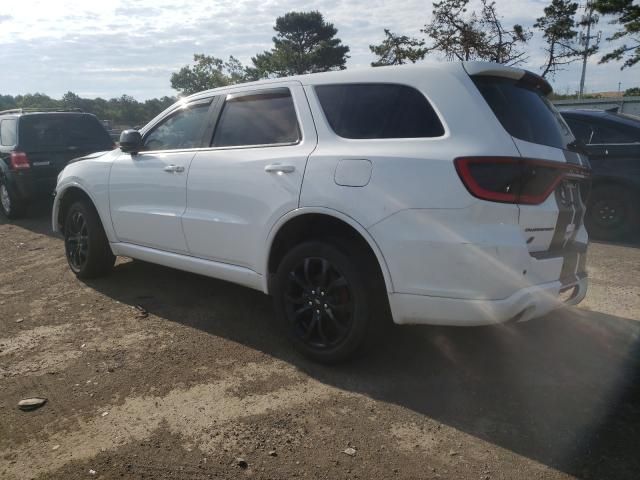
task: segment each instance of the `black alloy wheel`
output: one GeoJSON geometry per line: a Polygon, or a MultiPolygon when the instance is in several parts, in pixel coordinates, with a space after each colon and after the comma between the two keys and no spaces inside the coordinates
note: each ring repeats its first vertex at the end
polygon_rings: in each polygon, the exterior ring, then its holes
{"type": "Polygon", "coordinates": [[[342,239],[308,241],[291,248],[280,262],[273,281],[273,294],[277,315],[293,345],[306,356],[321,363],[336,363],[347,359],[363,347],[369,347],[376,343],[382,322],[387,316],[386,290],[374,256],[363,251],[363,246],[342,239]]]}
{"type": "Polygon", "coordinates": [[[88,257],[89,245],[89,235],[87,222],[82,211],[74,210],[71,214],[65,227],[65,248],[68,262],[72,270],[76,273],[80,272],[86,265],[88,257]]]}
{"type": "Polygon", "coordinates": [[[65,211],[64,232],[64,241],[66,257],[71,270],[80,278],[87,279],[105,275],[111,270],[115,262],[115,257],[112,252],[97,211],[89,201],[81,200],[74,203],[65,211]]]}
{"type": "Polygon", "coordinates": [[[317,349],[325,349],[334,347],[345,341],[353,323],[354,302],[353,295],[349,282],[337,267],[324,258],[314,257],[306,257],[292,267],[289,273],[284,300],[286,315],[293,328],[293,334],[301,341],[317,349]]]}

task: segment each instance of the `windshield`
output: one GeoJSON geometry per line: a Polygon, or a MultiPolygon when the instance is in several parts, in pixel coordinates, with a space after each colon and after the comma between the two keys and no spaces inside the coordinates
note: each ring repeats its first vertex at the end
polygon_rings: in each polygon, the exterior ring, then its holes
{"type": "Polygon", "coordinates": [[[45,115],[24,115],[20,121],[19,138],[20,147],[26,150],[33,151],[57,149],[90,148],[97,151],[112,148],[113,142],[101,123],[93,115],[81,114],[47,114],[45,115]]]}
{"type": "Polygon", "coordinates": [[[483,76],[472,77],[475,84],[502,125],[509,134],[516,138],[530,142],[563,149],[570,143],[574,141],[574,137],[559,113],[547,98],[528,84],[524,84],[516,80],[499,77],[483,76]]]}

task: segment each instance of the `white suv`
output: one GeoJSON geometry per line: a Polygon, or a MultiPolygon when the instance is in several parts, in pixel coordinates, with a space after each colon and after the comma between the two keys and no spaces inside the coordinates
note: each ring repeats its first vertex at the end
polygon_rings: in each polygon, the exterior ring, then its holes
{"type": "Polygon", "coordinates": [[[117,254],[238,283],[273,295],[277,312],[295,346],[318,361],[337,361],[351,354],[389,311],[396,324],[478,325],[530,320],[564,304],[577,304],[586,294],[585,256],[588,238],[583,223],[585,186],[589,171],[567,126],[546,97],[552,88],[541,78],[524,70],[487,63],[467,62],[342,71],[256,82],[210,90],[182,99],[139,131],[124,131],[118,150],[86,157],[67,166],[59,176],[53,214],[53,229],[63,233],[69,266],[82,279],[108,273],[117,254]]]}

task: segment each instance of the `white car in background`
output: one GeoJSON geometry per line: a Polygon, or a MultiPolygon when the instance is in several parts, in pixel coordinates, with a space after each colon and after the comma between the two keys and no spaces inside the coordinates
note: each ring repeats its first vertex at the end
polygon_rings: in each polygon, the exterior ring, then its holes
{"type": "Polygon", "coordinates": [[[81,278],[101,276],[113,267],[115,256],[126,256],[241,284],[274,296],[277,314],[297,348],[310,357],[323,362],[340,361],[354,352],[389,312],[395,323],[469,326],[529,320],[564,304],[576,304],[586,295],[587,283],[585,268],[587,234],[583,224],[585,184],[590,171],[565,123],[546,97],[552,89],[544,79],[524,70],[489,63],[465,62],[341,71],[255,82],[210,90],[182,99],[139,131],[129,130],[122,133],[120,149],[84,158],[67,166],[58,178],[52,227],[63,234],[69,266],[81,278]]]}

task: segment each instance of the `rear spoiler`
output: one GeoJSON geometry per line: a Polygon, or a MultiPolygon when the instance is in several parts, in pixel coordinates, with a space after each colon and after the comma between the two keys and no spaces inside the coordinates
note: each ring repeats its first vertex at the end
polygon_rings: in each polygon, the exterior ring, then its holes
{"type": "Polygon", "coordinates": [[[515,80],[530,87],[538,90],[545,96],[549,95],[552,91],[551,85],[542,77],[527,70],[522,69],[489,62],[468,61],[462,63],[464,68],[468,75],[473,76],[488,76],[508,78],[515,80]]]}

